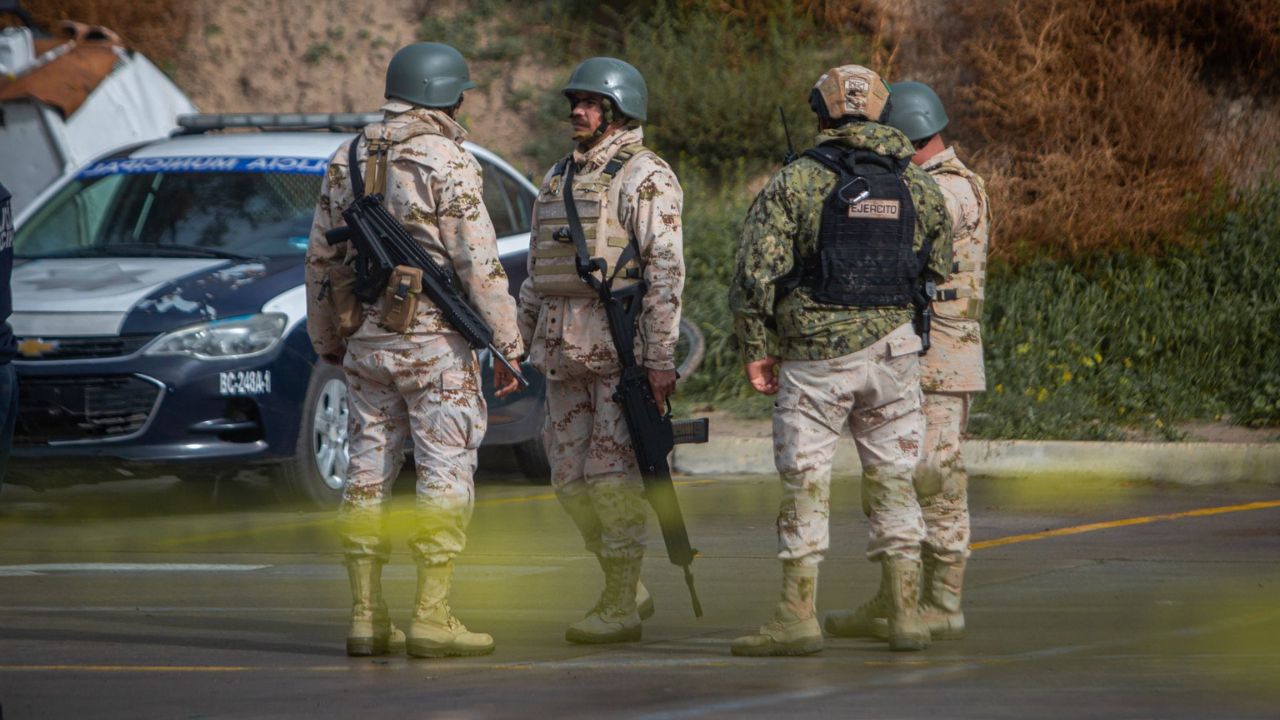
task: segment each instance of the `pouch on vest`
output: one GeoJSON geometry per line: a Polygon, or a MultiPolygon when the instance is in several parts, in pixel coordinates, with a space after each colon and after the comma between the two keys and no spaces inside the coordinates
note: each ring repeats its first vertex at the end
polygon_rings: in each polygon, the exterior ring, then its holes
{"type": "Polygon", "coordinates": [[[330,268],[327,275],[328,285],[328,300],[338,323],[338,329],[343,338],[349,337],[357,331],[363,322],[363,305],[356,296],[354,290],[356,278],[355,270],[350,264],[342,263],[330,268]]]}
{"type": "Polygon", "coordinates": [[[422,291],[422,269],[400,265],[395,267],[384,293],[379,325],[390,332],[406,333],[413,323],[422,291]]]}

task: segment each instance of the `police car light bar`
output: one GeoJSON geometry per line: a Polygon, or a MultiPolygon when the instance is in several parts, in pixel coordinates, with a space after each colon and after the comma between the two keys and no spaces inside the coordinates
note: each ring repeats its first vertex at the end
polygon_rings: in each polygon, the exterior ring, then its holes
{"type": "Polygon", "coordinates": [[[357,129],[382,119],[381,113],[332,113],[328,114],[280,113],[249,113],[245,114],[187,114],[178,116],[177,123],[181,129],[174,134],[199,134],[211,131],[240,128],[251,128],[267,130],[310,130],[325,129],[336,131],[357,129]]]}

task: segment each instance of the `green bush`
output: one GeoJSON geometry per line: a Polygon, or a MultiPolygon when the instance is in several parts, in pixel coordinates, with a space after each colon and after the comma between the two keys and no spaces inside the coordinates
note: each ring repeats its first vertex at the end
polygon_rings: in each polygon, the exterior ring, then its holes
{"type": "Polygon", "coordinates": [[[680,176],[685,193],[684,228],[684,245],[687,279],[683,297],[683,311],[686,317],[698,325],[706,339],[706,354],[699,371],[681,384],[681,400],[699,405],[711,404],[748,415],[759,415],[771,408],[771,400],[752,391],[743,378],[740,356],[733,346],[732,315],[728,306],[728,288],[734,271],[734,257],[744,217],[752,199],[742,188],[743,183],[714,184],[705,172],[691,171],[680,176]]]}
{"type": "Polygon", "coordinates": [[[628,24],[622,56],[637,66],[649,81],[651,91],[647,140],[667,156],[694,158],[715,177],[724,177],[744,169],[752,173],[775,168],[786,146],[777,108],[784,108],[797,145],[806,146],[812,141],[816,121],[806,102],[812,85],[822,72],[836,64],[867,62],[869,48],[861,35],[818,31],[811,21],[795,12],[789,3],[782,3],[764,20],[729,17],[699,5],[676,6],[661,2],[653,12],[628,24]]]}
{"type": "MultiPolygon", "coordinates": [[[[650,89],[646,142],[675,163],[677,171],[706,171],[714,181],[722,182],[736,173],[766,171],[776,166],[786,147],[777,108],[784,107],[797,145],[805,146],[813,139],[814,117],[807,105],[808,91],[820,73],[836,63],[867,62],[869,47],[862,34],[819,27],[789,2],[775,2],[762,16],[742,17],[718,11],[705,3],[651,2],[621,3],[622,10],[605,3],[589,10],[570,0],[544,0],[524,8],[523,21],[537,27],[536,40],[528,47],[547,61],[563,66],[561,85],[578,61],[594,55],[612,55],[629,61],[643,73],[650,89]],[[696,158],[696,166],[681,159],[696,158]]],[[[564,152],[565,101],[553,92],[520,109],[535,114],[535,128],[524,150],[540,164],[550,164],[564,152]]]]}
{"type": "Polygon", "coordinates": [[[997,266],[989,279],[987,319],[983,329],[988,371],[988,392],[978,398],[970,431],[982,437],[1084,439],[1119,439],[1136,430],[1174,440],[1178,421],[1226,417],[1247,425],[1280,425],[1280,185],[1273,184],[1246,198],[1236,209],[1215,216],[1200,245],[1159,259],[1119,256],[1099,260],[1086,269],[1048,261],[1020,267],[997,266]]]}

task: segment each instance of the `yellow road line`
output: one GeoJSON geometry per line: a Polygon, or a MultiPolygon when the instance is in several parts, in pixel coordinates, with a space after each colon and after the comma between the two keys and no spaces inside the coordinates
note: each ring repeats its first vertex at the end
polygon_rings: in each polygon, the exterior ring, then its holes
{"type": "Polygon", "coordinates": [[[1280,501],[1261,501],[1238,505],[1203,508],[1183,512],[1137,517],[1055,529],[1042,532],[1009,536],[971,543],[970,550],[977,550],[1056,537],[1067,536],[1102,530],[1187,518],[1210,516],[1229,513],[1280,507],[1280,501]]]}

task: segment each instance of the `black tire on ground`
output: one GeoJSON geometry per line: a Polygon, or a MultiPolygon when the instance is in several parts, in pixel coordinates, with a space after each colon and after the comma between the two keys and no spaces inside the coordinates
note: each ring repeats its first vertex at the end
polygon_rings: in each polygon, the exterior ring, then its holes
{"type": "Polygon", "coordinates": [[[528,481],[534,484],[545,485],[549,484],[551,479],[551,470],[548,456],[540,433],[533,438],[512,446],[516,461],[518,466],[528,481]]]}
{"type": "Polygon", "coordinates": [[[345,483],[348,456],[347,391],[345,378],[341,368],[322,362],[317,362],[311,375],[300,421],[299,435],[293,459],[278,468],[276,480],[289,496],[302,500],[320,509],[333,509],[339,504],[345,483]]]}
{"type": "Polygon", "coordinates": [[[677,344],[677,370],[680,380],[686,379],[697,372],[705,356],[705,339],[698,325],[686,318],[681,318],[679,325],[679,340],[677,344]]]}

